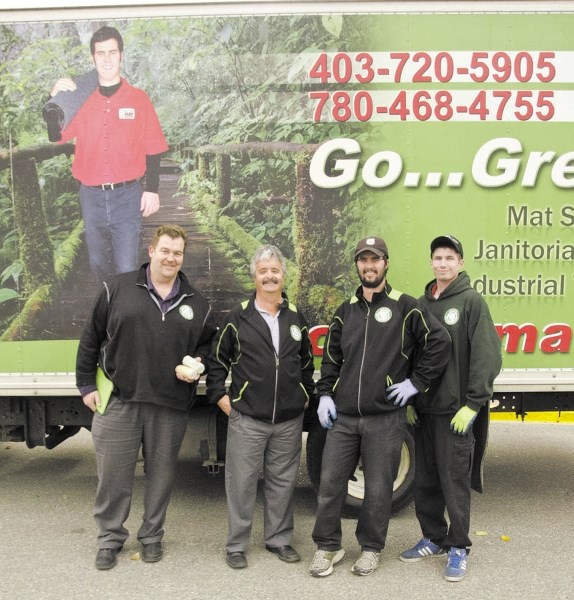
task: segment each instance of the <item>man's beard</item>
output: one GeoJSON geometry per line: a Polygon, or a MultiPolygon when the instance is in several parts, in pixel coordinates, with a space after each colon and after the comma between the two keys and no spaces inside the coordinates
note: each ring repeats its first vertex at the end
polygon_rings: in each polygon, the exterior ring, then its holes
{"type": "Polygon", "coordinates": [[[359,277],[362,285],[366,288],[376,288],[383,282],[385,278],[386,272],[383,272],[381,275],[372,280],[368,280],[359,274],[359,277]]]}

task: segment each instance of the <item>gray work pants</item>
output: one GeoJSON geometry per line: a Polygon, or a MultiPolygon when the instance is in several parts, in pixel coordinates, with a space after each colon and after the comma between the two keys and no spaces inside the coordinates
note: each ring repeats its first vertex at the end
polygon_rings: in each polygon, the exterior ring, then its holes
{"type": "Polygon", "coordinates": [[[303,415],[285,422],[273,424],[244,415],[233,408],[229,420],[227,440],[225,475],[229,528],[226,548],[228,552],[245,551],[249,542],[256,499],[258,478],[263,469],[264,483],[264,537],[266,545],[274,547],[291,544],[294,526],[293,519],[293,493],[299,466],[302,442],[302,431],[303,415]]]}
{"type": "Polygon", "coordinates": [[[163,527],[175,477],[176,462],[186,428],[188,417],[187,412],[159,406],[150,403],[122,402],[112,395],[104,415],[94,414],[92,426],[92,435],[95,448],[98,477],[98,484],[94,509],[94,518],[99,529],[98,544],[99,548],[121,548],[128,537],[128,531],[124,526],[130,511],[135,470],[140,448],[143,449],[145,472],[144,508],[143,521],[137,536],[138,540],[145,544],[161,541],[164,533],[163,527]]]}

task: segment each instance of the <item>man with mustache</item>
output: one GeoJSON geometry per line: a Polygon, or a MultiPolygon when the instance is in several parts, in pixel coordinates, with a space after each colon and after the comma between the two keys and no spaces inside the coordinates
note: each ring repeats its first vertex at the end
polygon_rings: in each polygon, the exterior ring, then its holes
{"type": "Polygon", "coordinates": [[[440,376],[450,356],[450,339],[446,330],[416,299],[391,287],[387,280],[389,254],[385,241],[378,237],[368,237],[358,242],[354,255],[357,272],[361,283],[354,296],[339,306],[330,325],[324,348],[320,378],[317,387],[320,398],[318,414],[321,425],[328,430],[323,455],[317,514],[313,535],[317,549],[310,567],[311,574],[316,577],[328,576],[344,554],[342,547],[341,512],[347,492],[348,482],[360,455],[365,479],[365,494],[356,529],[361,554],[352,567],[353,575],[368,576],[377,568],[381,551],[385,544],[392,502],[393,484],[398,472],[402,445],[407,429],[407,404],[414,395],[427,389],[432,381],[440,376]]]}
{"type": "Polygon", "coordinates": [[[229,524],[226,561],[231,568],[238,569],[247,567],[246,553],[251,531],[259,474],[264,469],[264,533],[266,549],[285,562],[297,562],[301,557],[291,545],[294,527],[292,497],[299,465],[302,441],[303,414],[314,390],[312,353],[306,320],[283,292],[286,262],[279,248],[266,244],[255,252],[249,267],[256,289],[251,298],[231,310],[214,342],[207,383],[208,399],[228,416],[228,423],[225,476],[229,524]],[[226,377],[231,370],[231,385],[226,389],[226,377]]]}

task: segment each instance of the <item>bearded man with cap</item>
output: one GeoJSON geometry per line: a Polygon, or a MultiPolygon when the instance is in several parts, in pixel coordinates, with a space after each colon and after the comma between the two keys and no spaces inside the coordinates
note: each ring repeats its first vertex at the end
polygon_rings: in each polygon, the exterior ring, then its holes
{"type": "Polygon", "coordinates": [[[358,242],[353,256],[361,284],[353,297],[342,303],[334,314],[324,346],[320,380],[317,386],[320,397],[318,412],[320,424],[328,430],[323,455],[317,515],[313,535],[317,548],[309,571],[314,577],[328,576],[344,554],[342,547],[341,514],[349,480],[360,454],[365,481],[365,494],[357,524],[356,535],[362,553],[351,569],[355,575],[370,575],[378,565],[380,553],[385,544],[392,503],[393,484],[398,472],[402,445],[407,429],[406,406],[414,395],[427,389],[434,380],[440,376],[450,356],[450,339],[444,327],[414,298],[391,287],[387,280],[389,254],[385,241],[378,237],[368,237],[358,242]]]}
{"type": "Polygon", "coordinates": [[[424,558],[449,554],[443,577],[449,581],[460,581],[466,574],[468,553],[471,545],[469,536],[471,489],[482,492],[481,470],[480,465],[487,439],[489,404],[493,390],[493,382],[502,365],[500,341],[484,298],[471,287],[468,274],[462,270],[464,266],[462,243],[451,234],[435,238],[431,243],[431,265],[435,278],[426,285],[421,303],[444,324],[452,340],[452,353],[442,378],[434,382],[429,390],[416,396],[415,407],[409,407],[409,421],[415,425],[416,470],[415,477],[415,506],[423,537],[417,544],[399,555],[403,562],[418,562],[424,558]],[[450,525],[445,518],[445,509],[448,514],[450,525]]]}

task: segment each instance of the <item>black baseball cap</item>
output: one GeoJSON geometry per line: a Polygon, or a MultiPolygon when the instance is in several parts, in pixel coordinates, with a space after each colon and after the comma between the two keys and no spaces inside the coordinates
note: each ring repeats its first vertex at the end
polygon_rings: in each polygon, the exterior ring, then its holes
{"type": "Polygon", "coordinates": [[[382,238],[372,236],[363,239],[359,241],[356,247],[354,255],[355,261],[362,252],[369,251],[382,258],[388,258],[388,249],[386,243],[382,238]]]}
{"type": "Polygon", "coordinates": [[[442,247],[446,247],[453,248],[463,259],[463,250],[461,242],[455,237],[453,235],[447,234],[436,238],[432,241],[430,246],[431,252],[431,258],[436,248],[442,247]]]}

